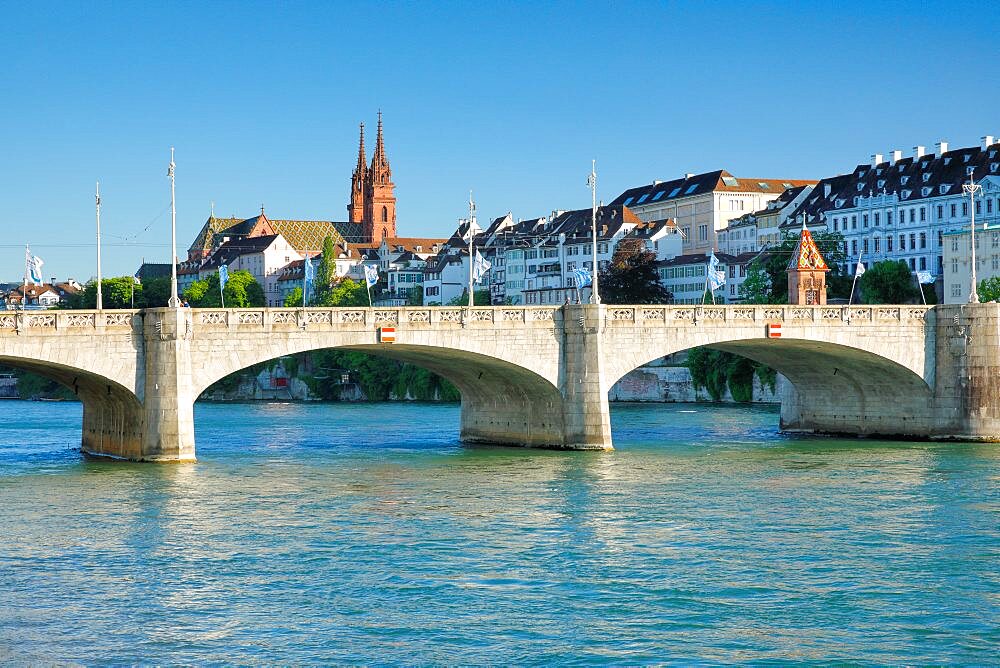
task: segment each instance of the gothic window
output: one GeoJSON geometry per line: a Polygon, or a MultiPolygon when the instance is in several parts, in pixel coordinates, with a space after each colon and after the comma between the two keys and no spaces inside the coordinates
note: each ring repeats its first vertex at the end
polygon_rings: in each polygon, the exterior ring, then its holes
{"type": "Polygon", "coordinates": [[[384,239],[388,237],[388,230],[385,228],[383,228],[382,231],[382,238],[384,239]]]}
{"type": "Polygon", "coordinates": [[[381,221],[384,222],[388,222],[388,210],[386,206],[382,206],[382,214],[381,221]]]}

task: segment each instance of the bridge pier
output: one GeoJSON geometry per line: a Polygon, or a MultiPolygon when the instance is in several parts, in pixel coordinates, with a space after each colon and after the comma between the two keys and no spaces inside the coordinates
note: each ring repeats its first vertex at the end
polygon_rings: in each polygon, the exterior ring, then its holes
{"type": "Polygon", "coordinates": [[[143,424],[141,449],[133,459],[144,461],[195,461],[193,406],[196,396],[192,375],[192,359],[191,342],[193,330],[190,309],[177,309],[165,308],[145,310],[143,332],[145,361],[141,397],[143,404],[143,424]]]}
{"type": "Polygon", "coordinates": [[[575,450],[613,450],[607,386],[604,368],[602,332],[605,307],[601,305],[565,305],[563,323],[564,335],[561,370],[561,382],[563,397],[563,440],[561,448],[575,450]]]}

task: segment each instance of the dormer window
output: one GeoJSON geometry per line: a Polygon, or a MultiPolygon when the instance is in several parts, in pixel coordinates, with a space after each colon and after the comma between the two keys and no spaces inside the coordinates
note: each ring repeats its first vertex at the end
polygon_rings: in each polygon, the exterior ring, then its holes
{"type": "Polygon", "coordinates": [[[912,191],[904,189],[901,194],[901,199],[908,199],[912,191]]]}
{"type": "Polygon", "coordinates": [[[947,194],[951,187],[951,185],[946,184],[940,186],[939,189],[940,194],[947,194]]]}
{"type": "Polygon", "coordinates": [[[897,164],[897,168],[899,172],[902,172],[904,168],[904,164],[901,162],[897,164]]]}
{"type": "Polygon", "coordinates": [[[926,172],[922,175],[923,180],[925,183],[929,181],[931,174],[926,172]]]}
{"type": "Polygon", "coordinates": [[[859,192],[863,189],[865,184],[863,182],[859,182],[857,185],[857,189],[859,192]]]}
{"type": "Polygon", "coordinates": [[[858,206],[860,198],[857,196],[856,195],[853,199],[853,204],[856,208],[858,206]]]}
{"type": "Polygon", "coordinates": [[[836,207],[837,208],[841,208],[845,204],[845,200],[838,198],[835,203],[836,207]]]}
{"type": "Polygon", "coordinates": [[[879,176],[881,176],[883,171],[883,169],[882,168],[878,168],[875,173],[879,176]]]}
{"type": "Polygon", "coordinates": [[[921,190],[922,196],[926,197],[927,196],[932,192],[932,188],[928,187],[923,187],[921,190]]]}
{"type": "Polygon", "coordinates": [[[879,179],[877,182],[877,186],[880,190],[881,189],[883,188],[885,184],[885,180],[883,179],[879,179]]]}
{"type": "Polygon", "coordinates": [[[637,204],[641,204],[645,202],[648,198],[648,194],[644,194],[638,199],[637,204]]]}
{"type": "Polygon", "coordinates": [[[964,163],[968,163],[970,161],[971,155],[969,154],[965,154],[963,157],[963,159],[964,163]]]}
{"type": "Polygon", "coordinates": [[[902,176],[901,178],[900,176],[900,181],[901,185],[906,185],[908,181],[909,177],[910,176],[902,176]]]}
{"type": "Polygon", "coordinates": [[[951,161],[951,157],[945,157],[944,160],[944,165],[947,166],[949,165],[951,161]]]}
{"type": "Polygon", "coordinates": [[[990,171],[994,173],[996,173],[1000,167],[1000,163],[994,162],[990,164],[990,171]]]}

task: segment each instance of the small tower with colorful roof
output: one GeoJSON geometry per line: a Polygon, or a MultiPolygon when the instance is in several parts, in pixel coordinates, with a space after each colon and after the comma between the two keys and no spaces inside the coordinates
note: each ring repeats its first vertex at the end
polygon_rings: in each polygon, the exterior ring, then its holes
{"type": "Polygon", "coordinates": [[[800,305],[826,305],[826,293],[825,276],[830,269],[826,264],[804,221],[800,237],[786,269],[788,276],[788,292],[789,304],[800,305]]]}

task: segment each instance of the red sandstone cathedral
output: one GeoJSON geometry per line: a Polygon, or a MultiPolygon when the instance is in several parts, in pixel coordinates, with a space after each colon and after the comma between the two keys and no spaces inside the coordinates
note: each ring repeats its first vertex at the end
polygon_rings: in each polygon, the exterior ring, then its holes
{"type": "Polygon", "coordinates": [[[384,148],[381,112],[379,112],[376,145],[370,167],[367,163],[364,141],[364,122],[360,126],[360,137],[358,159],[352,178],[350,202],[347,206],[349,222],[362,224],[362,239],[366,242],[379,242],[384,238],[396,238],[396,199],[394,195],[394,185],[391,179],[391,170],[384,148]]]}

